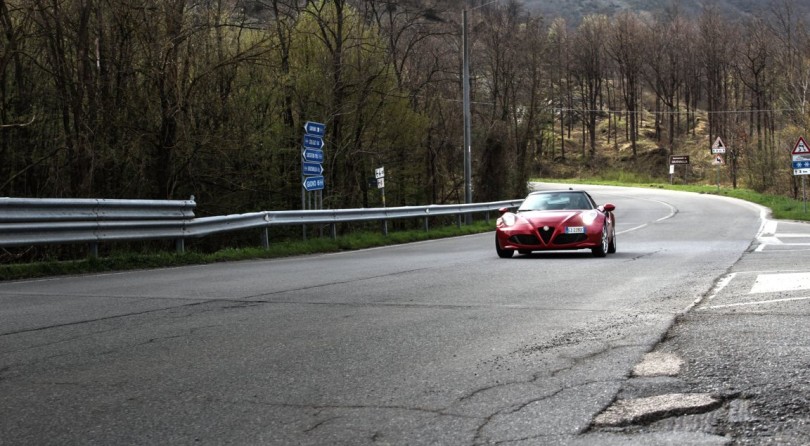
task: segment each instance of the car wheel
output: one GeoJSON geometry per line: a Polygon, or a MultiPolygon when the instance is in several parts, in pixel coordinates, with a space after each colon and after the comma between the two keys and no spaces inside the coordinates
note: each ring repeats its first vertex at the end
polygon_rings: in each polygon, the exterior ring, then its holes
{"type": "Polygon", "coordinates": [[[611,235],[608,247],[608,251],[606,251],[610,254],[616,253],[616,239],[615,228],[612,228],[611,235]]]}
{"type": "Polygon", "coordinates": [[[599,246],[592,248],[592,252],[595,257],[605,257],[607,254],[609,248],[609,244],[607,226],[605,225],[602,230],[601,238],[599,246]]]}
{"type": "Polygon", "coordinates": [[[501,258],[510,258],[514,255],[514,250],[508,249],[502,249],[500,246],[497,236],[496,236],[495,240],[496,248],[497,255],[501,258]]]}

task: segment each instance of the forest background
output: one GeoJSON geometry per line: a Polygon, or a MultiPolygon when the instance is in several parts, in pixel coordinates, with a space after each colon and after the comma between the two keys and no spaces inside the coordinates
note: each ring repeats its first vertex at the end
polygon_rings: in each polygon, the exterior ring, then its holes
{"type": "Polygon", "coordinates": [[[638,173],[663,180],[668,179],[668,155],[692,155],[688,181],[715,181],[709,146],[720,136],[728,147],[721,181],[759,191],[796,196],[800,186],[790,167],[790,151],[799,136],[807,136],[810,87],[810,35],[802,1],[760,2],[757,14],[731,14],[716,4],[685,12],[671,1],[652,11],[586,15],[575,20],[542,13],[517,1],[407,0],[0,0],[0,196],[186,199],[196,196],[198,216],[301,208],[301,141],[306,120],[326,123],[324,208],[380,207],[380,193],[370,181],[376,168],[385,167],[386,202],[390,206],[464,202],[461,10],[470,10],[473,202],[522,198],[529,178],[590,175],[609,170],[638,173]]]}

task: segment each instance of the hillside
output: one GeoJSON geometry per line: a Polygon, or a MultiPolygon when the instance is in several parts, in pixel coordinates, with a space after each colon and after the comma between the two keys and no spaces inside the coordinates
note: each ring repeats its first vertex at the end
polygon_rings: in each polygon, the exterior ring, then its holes
{"type": "Polygon", "coordinates": [[[785,0],[771,1],[749,0],[718,0],[712,1],[696,0],[557,0],[552,2],[545,0],[522,0],[528,10],[542,14],[549,18],[562,17],[574,24],[578,23],[581,18],[589,14],[605,14],[610,16],[623,11],[647,12],[653,15],[658,15],[677,6],[678,11],[688,16],[696,16],[705,4],[713,5],[730,18],[744,19],[753,16],[761,17],[769,14],[775,9],[782,9],[787,4],[791,5],[796,14],[803,17],[810,17],[810,0],[785,0]]]}

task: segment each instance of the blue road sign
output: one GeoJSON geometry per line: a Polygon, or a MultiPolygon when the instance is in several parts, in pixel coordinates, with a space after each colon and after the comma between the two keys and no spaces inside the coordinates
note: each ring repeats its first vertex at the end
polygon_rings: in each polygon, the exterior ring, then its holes
{"type": "Polygon", "coordinates": [[[305,132],[306,134],[319,137],[323,137],[325,134],[325,130],[326,126],[322,123],[307,121],[304,126],[305,132]]]}
{"type": "Polygon", "coordinates": [[[324,144],[323,139],[317,136],[305,135],[303,138],[303,147],[306,149],[315,149],[319,150],[323,148],[324,144]]]}
{"type": "Polygon", "coordinates": [[[807,160],[803,161],[792,161],[793,169],[803,169],[810,168],[810,160],[807,160]]]}
{"type": "Polygon", "coordinates": [[[307,162],[322,163],[324,160],[324,153],[322,150],[306,149],[302,151],[303,160],[307,162]]]}
{"type": "Polygon", "coordinates": [[[321,175],[324,170],[321,164],[316,162],[304,162],[302,169],[304,175],[321,175]]]}
{"type": "Polygon", "coordinates": [[[306,191],[313,191],[320,190],[324,189],[324,176],[313,176],[311,177],[306,177],[303,182],[303,186],[306,191]]]}

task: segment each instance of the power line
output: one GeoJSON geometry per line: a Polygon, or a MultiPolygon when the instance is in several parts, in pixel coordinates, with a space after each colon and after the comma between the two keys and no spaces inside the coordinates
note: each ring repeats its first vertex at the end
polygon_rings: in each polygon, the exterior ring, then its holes
{"type": "MultiPolygon", "coordinates": [[[[661,115],[678,114],[687,114],[686,110],[672,111],[663,110],[659,111],[639,110],[634,111],[609,109],[596,109],[598,110],[575,108],[566,108],[552,107],[551,111],[568,112],[604,113],[642,114],[657,114],[661,115]]],[[[789,108],[782,109],[757,109],[735,110],[722,110],[708,111],[702,110],[698,112],[693,110],[689,113],[722,114],[732,114],[755,113],[778,112],[799,111],[799,109],[789,108]]]]}

